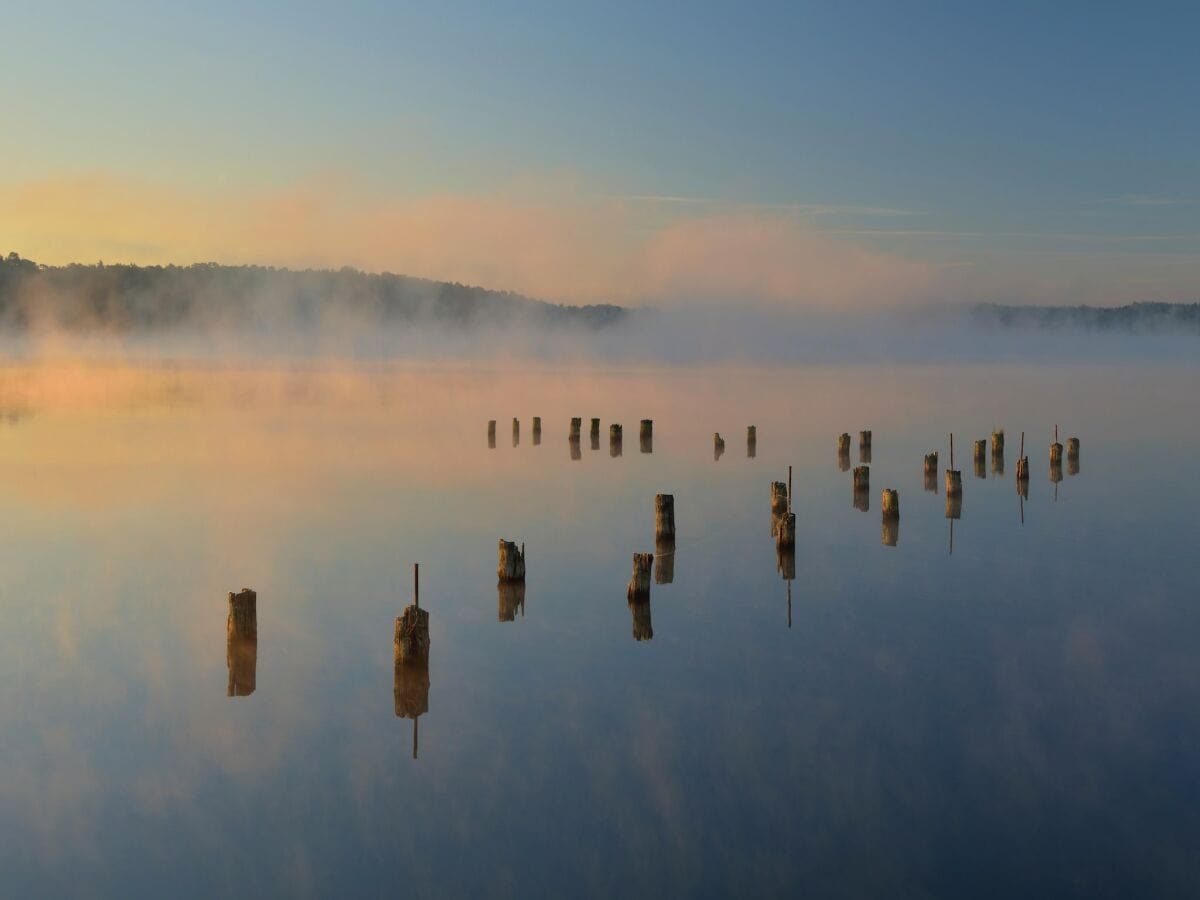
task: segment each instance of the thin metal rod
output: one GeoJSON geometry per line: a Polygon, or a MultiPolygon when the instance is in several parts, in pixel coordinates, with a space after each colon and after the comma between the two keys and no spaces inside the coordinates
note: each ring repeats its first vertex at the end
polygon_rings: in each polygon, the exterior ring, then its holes
{"type": "Polygon", "coordinates": [[[415,605],[419,610],[419,563],[414,563],[414,601],[415,605]]]}
{"type": "Polygon", "coordinates": [[[789,514],[792,510],[792,497],[793,493],[792,480],[792,466],[790,464],[788,470],[788,508],[789,514]]]}

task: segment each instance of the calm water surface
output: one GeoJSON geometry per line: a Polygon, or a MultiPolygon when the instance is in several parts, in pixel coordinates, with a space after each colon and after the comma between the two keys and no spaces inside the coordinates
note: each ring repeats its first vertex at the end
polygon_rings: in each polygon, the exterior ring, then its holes
{"type": "Polygon", "coordinates": [[[1200,599],[1198,593],[1195,365],[874,367],[649,370],[399,369],[310,366],[269,370],[49,365],[0,369],[0,896],[420,895],[1183,896],[1200,892],[1200,599]],[[431,622],[428,711],[415,722],[395,713],[392,623],[410,598],[414,561],[431,622]],[[672,583],[653,585],[649,610],[626,605],[632,553],[654,550],[654,493],[674,493],[678,534],[672,583]],[[783,580],[771,532],[768,485],[795,467],[795,580],[783,580]],[[225,593],[248,585],[258,591],[256,652],[228,667],[225,593]],[[869,511],[858,510],[834,449],[837,434],[873,429],[869,511]],[[945,466],[951,430],[965,487],[960,519],[948,520],[942,486],[924,491],[922,454],[937,448],[945,466]],[[496,543],[501,536],[527,544],[528,577],[523,606],[497,592],[496,543]],[[1006,471],[975,476],[969,441],[1007,429],[1006,471]],[[1078,473],[1052,481],[1047,449],[1055,427],[1082,440],[1078,473]],[[897,488],[902,512],[895,547],[884,544],[878,492],[897,488]],[[1018,496],[1013,476],[1022,429],[1032,469],[1028,500],[1018,496]],[[580,459],[571,459],[569,417],[584,417],[580,459]],[[638,419],[654,419],[653,453],[639,452],[638,419]],[[609,455],[608,425],[624,423],[623,454],[609,455]],[[758,426],[757,456],[746,458],[745,426],[758,426]],[[589,417],[602,418],[600,449],[589,446],[589,417]],[[488,449],[486,421],[498,419],[496,449],[488,449]],[[541,444],[532,444],[531,416],[543,417],[541,444]],[[726,453],[713,461],[713,432],[725,436],[726,453]]]}

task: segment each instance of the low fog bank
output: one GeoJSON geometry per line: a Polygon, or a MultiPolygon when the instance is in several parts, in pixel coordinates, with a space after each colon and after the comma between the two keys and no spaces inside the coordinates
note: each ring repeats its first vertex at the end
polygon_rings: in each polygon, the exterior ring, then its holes
{"type": "Polygon", "coordinates": [[[1111,309],[1074,307],[931,306],[913,310],[840,315],[711,304],[702,308],[630,309],[609,305],[575,307],[551,304],[510,293],[388,274],[373,275],[351,270],[298,272],[257,267],[194,266],[182,267],[92,266],[43,267],[11,255],[0,259],[0,351],[15,360],[43,357],[123,358],[138,361],[169,360],[209,365],[332,359],[365,363],[571,362],[639,365],[729,363],[765,364],[863,362],[908,363],[1157,359],[1196,359],[1200,343],[1200,305],[1141,304],[1111,309]]]}

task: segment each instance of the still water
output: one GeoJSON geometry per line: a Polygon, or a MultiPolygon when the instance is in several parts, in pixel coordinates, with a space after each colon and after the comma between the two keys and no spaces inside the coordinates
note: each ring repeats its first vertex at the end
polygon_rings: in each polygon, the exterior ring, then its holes
{"type": "Polygon", "coordinates": [[[1178,896],[1200,892],[1200,604],[1197,592],[1196,366],[1187,364],[722,368],[644,370],[310,366],[255,368],[44,364],[0,369],[0,896],[729,896],[1178,896]],[[396,715],[392,623],[411,599],[414,562],[432,629],[427,707],[417,721],[396,715]],[[633,552],[654,552],[654,494],[673,493],[678,534],[670,584],[653,584],[649,609],[626,604],[633,552]],[[795,580],[783,580],[770,525],[770,482],[785,479],[794,466],[795,580]],[[257,643],[250,656],[226,653],[227,591],[257,590],[257,643]],[[872,429],[869,508],[858,509],[835,440],[872,429]],[[961,518],[948,520],[942,481],[925,491],[922,455],[938,449],[945,470],[951,431],[963,482],[961,518]],[[528,583],[520,601],[496,588],[497,539],[526,543],[528,583]],[[1082,441],[1077,472],[1052,481],[1047,451],[1055,428],[1082,441]],[[970,441],[1006,429],[1006,470],[975,475],[970,441]],[[899,490],[898,534],[882,528],[879,492],[899,490]],[[1022,430],[1031,467],[1027,500],[1013,477],[1022,430]],[[640,452],[639,419],[654,419],[653,453],[640,452]],[[584,418],[578,460],[567,441],[570,417],[584,418]],[[624,423],[622,454],[610,454],[608,426],[624,423]],[[603,420],[598,450],[588,440],[590,417],[603,420]],[[757,455],[748,459],[744,435],[757,426],[757,455]],[[498,419],[496,448],[488,448],[487,420],[498,419]],[[714,460],[714,431],[727,448],[714,460]]]}

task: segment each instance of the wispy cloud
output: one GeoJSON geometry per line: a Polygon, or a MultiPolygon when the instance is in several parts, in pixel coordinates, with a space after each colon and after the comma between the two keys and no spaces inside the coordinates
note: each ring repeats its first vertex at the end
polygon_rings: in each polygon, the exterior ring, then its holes
{"type": "Polygon", "coordinates": [[[1100,199],[1101,204],[1134,207],[1168,207],[1200,205],[1200,197],[1182,197],[1176,196],[1172,197],[1137,194],[1126,194],[1115,197],[1100,199]]]}

